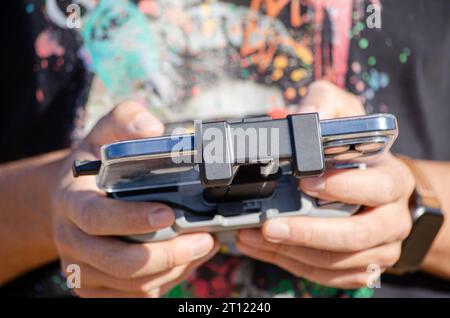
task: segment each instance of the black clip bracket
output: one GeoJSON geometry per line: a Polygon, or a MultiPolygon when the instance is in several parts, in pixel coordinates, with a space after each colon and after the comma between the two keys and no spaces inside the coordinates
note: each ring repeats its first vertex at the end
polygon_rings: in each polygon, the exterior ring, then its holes
{"type": "Polygon", "coordinates": [[[267,165],[284,161],[291,161],[293,173],[297,178],[319,176],[324,172],[325,167],[319,117],[317,113],[302,114],[290,115],[284,119],[271,119],[266,117],[245,119],[241,121],[219,121],[207,122],[196,125],[195,130],[195,147],[197,156],[196,161],[200,163],[200,170],[201,180],[205,187],[220,187],[227,186],[232,183],[238,169],[242,165],[254,164],[267,165]],[[256,135],[257,145],[245,145],[246,139],[256,135]],[[270,150],[262,153],[261,149],[270,150]],[[216,152],[211,154],[213,147],[216,152]],[[216,154],[219,148],[220,155],[216,154]]]}

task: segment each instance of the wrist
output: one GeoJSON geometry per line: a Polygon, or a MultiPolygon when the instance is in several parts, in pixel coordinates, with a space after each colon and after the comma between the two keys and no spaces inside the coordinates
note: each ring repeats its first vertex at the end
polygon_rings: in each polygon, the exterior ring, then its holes
{"type": "Polygon", "coordinates": [[[402,252],[399,260],[390,270],[391,273],[404,274],[424,269],[425,259],[430,253],[433,244],[440,230],[444,220],[440,207],[439,197],[434,190],[426,172],[414,161],[407,157],[401,156],[399,158],[409,169],[415,180],[415,189],[409,200],[409,207],[413,224],[410,234],[403,242],[402,247],[402,252]]]}
{"type": "Polygon", "coordinates": [[[450,267],[447,265],[450,264],[450,252],[448,248],[450,241],[450,222],[449,218],[450,210],[450,202],[448,194],[450,175],[450,164],[444,162],[417,160],[415,162],[420,169],[426,173],[436,195],[439,199],[440,209],[445,218],[441,228],[423,262],[420,269],[433,275],[446,279],[450,279],[450,267]]]}
{"type": "Polygon", "coordinates": [[[10,280],[28,271],[57,259],[57,253],[53,238],[52,221],[52,210],[50,204],[50,199],[57,172],[69,151],[59,151],[40,156],[25,159],[1,165],[0,170],[0,215],[0,240],[3,244],[0,248],[0,258],[4,260],[0,266],[0,284],[10,280]]]}
{"type": "Polygon", "coordinates": [[[44,227],[46,236],[45,238],[47,243],[53,245],[53,233],[52,216],[54,208],[52,203],[57,183],[60,182],[59,178],[60,172],[66,160],[70,153],[70,150],[62,150],[46,154],[45,163],[32,168],[37,169],[36,176],[36,185],[34,191],[33,197],[40,205],[42,207],[41,212],[45,222],[44,227]]]}

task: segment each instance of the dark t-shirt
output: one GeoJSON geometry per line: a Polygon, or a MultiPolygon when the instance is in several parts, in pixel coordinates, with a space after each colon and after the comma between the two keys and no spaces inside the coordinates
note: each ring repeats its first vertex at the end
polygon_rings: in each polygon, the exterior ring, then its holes
{"type": "MultiPolygon", "coordinates": [[[[381,1],[383,9],[381,30],[370,29],[365,26],[364,19],[352,24],[348,67],[345,75],[347,89],[363,97],[368,112],[387,112],[395,114],[399,118],[400,136],[394,147],[394,152],[425,159],[440,160],[450,160],[450,147],[447,139],[450,134],[450,92],[447,88],[450,77],[450,2],[443,0],[392,0],[381,1]]],[[[3,10],[2,43],[7,43],[2,54],[2,86],[4,90],[0,112],[0,162],[6,162],[66,147],[70,144],[83,107],[85,103],[91,77],[79,55],[79,46],[82,41],[77,33],[70,30],[53,26],[53,30],[64,43],[64,54],[50,54],[43,65],[41,60],[36,73],[37,50],[36,39],[41,34],[46,22],[29,19],[30,12],[41,9],[37,1],[8,1],[3,10]],[[62,55],[65,63],[60,63],[62,55]]],[[[383,276],[380,289],[375,290],[375,296],[450,296],[450,283],[421,273],[401,277],[383,276]]],[[[17,295],[44,296],[67,295],[64,280],[56,264],[50,264],[15,281],[0,289],[0,295],[17,295]]],[[[326,78],[326,69],[337,55],[331,54],[330,16],[326,15],[321,27],[322,37],[321,50],[323,57],[320,62],[325,70],[320,73],[326,78]]],[[[285,102],[292,92],[289,81],[283,81],[285,95],[285,102]]],[[[282,274],[280,269],[261,267],[261,272],[282,274]]],[[[315,75],[299,84],[298,91],[319,76],[315,75]]],[[[307,36],[313,25],[305,25],[300,34],[307,36]]],[[[319,61],[314,60],[310,69],[305,65],[305,70],[313,73],[319,61]]],[[[247,6],[253,1],[222,1],[247,6]]],[[[289,12],[281,11],[280,18],[289,16],[289,12]]],[[[353,15],[366,13],[353,10],[353,15]]],[[[61,48],[53,47],[54,52],[61,48]]],[[[41,56],[48,53],[40,51],[41,56]]],[[[299,102],[295,97],[291,101],[299,102]]]]}

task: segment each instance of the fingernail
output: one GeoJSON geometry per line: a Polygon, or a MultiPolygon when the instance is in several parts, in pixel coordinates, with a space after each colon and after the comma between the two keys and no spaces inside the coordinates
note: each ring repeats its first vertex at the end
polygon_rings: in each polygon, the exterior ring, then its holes
{"type": "Polygon", "coordinates": [[[210,251],[213,246],[213,242],[211,238],[208,236],[202,235],[196,237],[189,241],[188,242],[190,246],[192,258],[197,259],[202,257],[206,255],[210,251]]]}
{"type": "Polygon", "coordinates": [[[273,221],[269,221],[266,231],[266,234],[270,240],[277,240],[279,241],[288,239],[290,235],[290,231],[289,227],[286,223],[279,221],[275,220],[273,221]]]}
{"type": "Polygon", "coordinates": [[[171,211],[167,209],[162,208],[150,213],[148,217],[149,223],[151,226],[157,228],[166,226],[170,225],[170,224],[172,220],[172,213],[171,211]]]}
{"type": "Polygon", "coordinates": [[[156,118],[151,115],[151,114],[146,112],[142,112],[137,115],[132,122],[130,126],[131,130],[140,132],[145,131],[153,130],[156,125],[160,125],[160,124],[156,118]]]}
{"type": "Polygon", "coordinates": [[[323,178],[317,177],[315,178],[306,178],[302,180],[301,181],[301,188],[309,192],[320,192],[324,190],[325,186],[325,182],[323,178]]]}
{"type": "Polygon", "coordinates": [[[305,106],[301,106],[300,105],[298,113],[299,112],[300,113],[314,113],[318,112],[316,107],[311,105],[303,105],[305,106]]]}

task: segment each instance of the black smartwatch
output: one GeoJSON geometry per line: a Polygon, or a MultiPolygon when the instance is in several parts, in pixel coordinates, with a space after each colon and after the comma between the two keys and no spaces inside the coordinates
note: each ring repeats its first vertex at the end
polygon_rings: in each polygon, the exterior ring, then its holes
{"type": "Polygon", "coordinates": [[[395,265],[388,270],[388,273],[401,275],[418,271],[424,259],[439,231],[444,221],[444,216],[441,211],[439,201],[428,181],[427,177],[411,159],[403,156],[398,156],[411,170],[416,180],[416,188],[410,199],[409,203],[413,222],[412,230],[409,235],[403,242],[401,256],[395,265]]]}

